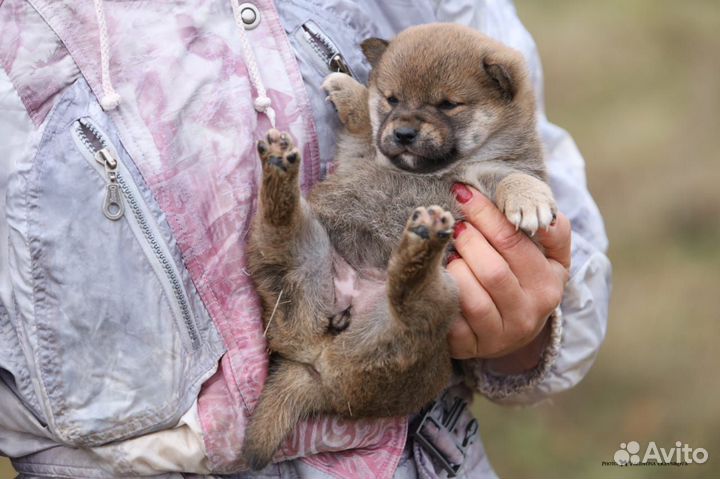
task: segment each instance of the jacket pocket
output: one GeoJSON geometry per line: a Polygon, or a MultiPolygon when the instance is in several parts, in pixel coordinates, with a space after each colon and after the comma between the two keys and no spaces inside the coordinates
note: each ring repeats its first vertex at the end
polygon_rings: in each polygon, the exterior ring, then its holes
{"type": "Polygon", "coordinates": [[[324,8],[314,1],[304,0],[291,0],[286,2],[277,2],[277,8],[294,52],[308,95],[310,104],[313,110],[321,160],[321,175],[325,175],[335,155],[336,133],[340,127],[336,112],[332,104],[326,100],[327,95],[321,88],[324,78],[331,73],[338,71],[349,74],[362,83],[367,82],[369,67],[360,48],[361,41],[374,36],[370,28],[372,23],[357,5],[343,1],[341,6],[331,1],[324,8]],[[342,11],[344,15],[337,15],[337,11],[342,11]]]}
{"type": "Polygon", "coordinates": [[[23,175],[22,190],[9,193],[24,195],[25,228],[21,235],[24,245],[16,244],[15,250],[27,249],[29,285],[18,285],[17,291],[32,291],[31,306],[20,313],[20,322],[29,340],[30,355],[49,428],[63,442],[79,446],[94,446],[173,425],[194,400],[201,382],[212,373],[221,349],[217,335],[202,304],[198,300],[164,218],[108,117],[100,108],[84,82],[78,81],[62,98],[49,117],[36,156],[23,175]]]}
{"type": "Polygon", "coordinates": [[[188,304],[187,295],[179,280],[178,268],[172,260],[167,246],[164,242],[158,226],[134,181],[132,176],[106,134],[89,116],[75,121],[70,129],[76,145],[82,156],[87,162],[105,182],[102,202],[96,206],[102,209],[103,215],[110,221],[125,221],[152,268],[167,300],[173,317],[179,329],[185,332],[182,336],[185,348],[197,350],[200,345],[194,315],[188,304]]]}
{"type": "Polygon", "coordinates": [[[308,20],[301,25],[294,31],[293,36],[296,44],[304,53],[309,62],[312,63],[320,75],[327,75],[334,72],[339,72],[354,76],[353,72],[339,46],[312,20],[308,20]]]}

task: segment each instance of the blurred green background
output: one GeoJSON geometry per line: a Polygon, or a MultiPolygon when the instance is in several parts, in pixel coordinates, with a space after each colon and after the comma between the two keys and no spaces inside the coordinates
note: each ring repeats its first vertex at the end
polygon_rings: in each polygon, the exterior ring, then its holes
{"type": "Polygon", "coordinates": [[[592,370],[580,385],[546,403],[530,409],[510,409],[479,400],[475,406],[490,459],[501,478],[720,478],[720,215],[720,5],[719,1],[621,0],[589,1],[551,0],[515,0],[521,18],[535,38],[544,62],[546,103],[549,119],[569,130],[586,158],[589,186],[605,218],[614,272],[608,336],[592,370]],[[639,441],[642,453],[650,440],[668,449],[678,440],[709,451],[709,461],[703,466],[671,467],[601,467],[601,461],[610,461],[621,442],[639,441]]]}
{"type": "MultiPolygon", "coordinates": [[[[586,159],[589,186],[604,215],[611,245],[609,254],[614,266],[614,288],[607,339],[590,374],[578,387],[534,408],[520,409],[500,407],[480,399],[475,406],[490,459],[503,479],[643,478],[720,478],[720,209],[720,5],[717,0],[607,0],[603,1],[515,0],[521,17],[538,43],[545,67],[547,112],[551,120],[571,131],[586,159]],[[709,451],[709,461],[703,466],[671,467],[601,467],[601,462],[611,460],[620,443],[632,440],[640,441],[642,450],[650,440],[667,449],[678,440],[709,451]]],[[[4,458],[0,462],[0,478],[13,476],[4,458]]]]}

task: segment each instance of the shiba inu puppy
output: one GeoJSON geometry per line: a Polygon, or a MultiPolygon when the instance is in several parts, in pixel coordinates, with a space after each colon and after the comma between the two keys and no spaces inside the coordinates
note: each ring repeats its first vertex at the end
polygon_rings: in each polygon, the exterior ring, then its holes
{"type": "Polygon", "coordinates": [[[300,154],[287,134],[272,129],[257,146],[264,170],[258,209],[251,231],[248,254],[249,269],[263,303],[266,334],[272,355],[269,376],[248,427],[242,455],[248,466],[257,469],[266,465],[298,420],[317,414],[333,414],[354,417],[400,416],[417,412],[447,386],[452,370],[446,337],[451,322],[460,315],[457,288],[443,266],[455,219],[460,215],[451,190],[455,182],[469,183],[494,200],[510,221],[530,234],[553,223],[557,206],[546,183],[542,151],[535,124],[535,98],[521,54],[471,29],[451,24],[432,24],[407,29],[390,42],[372,38],[361,45],[372,67],[368,88],[342,73],[329,76],[324,85],[346,129],[339,135],[335,171],[304,200],[299,187],[300,154]]]}

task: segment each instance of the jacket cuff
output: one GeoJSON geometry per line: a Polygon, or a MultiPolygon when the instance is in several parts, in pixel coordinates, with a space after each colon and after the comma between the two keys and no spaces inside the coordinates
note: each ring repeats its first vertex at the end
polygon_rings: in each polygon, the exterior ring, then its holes
{"type": "Polygon", "coordinates": [[[561,310],[558,306],[549,318],[551,331],[538,365],[530,371],[518,374],[506,375],[493,372],[485,359],[472,359],[463,361],[463,368],[465,372],[466,380],[473,388],[491,400],[502,401],[524,392],[537,386],[548,376],[560,352],[563,330],[563,320],[561,310]]]}

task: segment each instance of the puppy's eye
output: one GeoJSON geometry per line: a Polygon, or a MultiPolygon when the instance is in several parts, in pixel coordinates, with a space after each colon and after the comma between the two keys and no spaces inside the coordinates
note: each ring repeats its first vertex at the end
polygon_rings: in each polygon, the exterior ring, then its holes
{"type": "Polygon", "coordinates": [[[398,104],[399,104],[399,100],[394,96],[389,96],[388,98],[387,96],[387,101],[390,105],[394,106],[398,104]]]}
{"type": "Polygon", "coordinates": [[[457,103],[452,102],[448,100],[443,100],[438,106],[439,109],[446,110],[451,110],[460,105],[457,103]]]}

